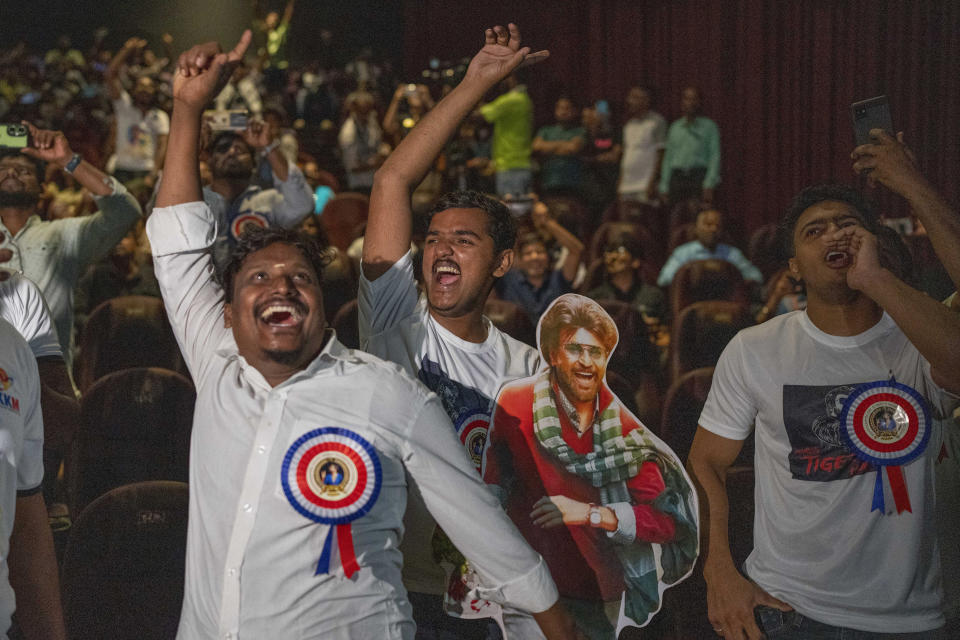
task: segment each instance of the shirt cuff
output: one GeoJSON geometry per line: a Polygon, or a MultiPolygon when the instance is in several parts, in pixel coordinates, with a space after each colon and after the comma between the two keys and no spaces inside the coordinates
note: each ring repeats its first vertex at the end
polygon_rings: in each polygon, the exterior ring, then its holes
{"type": "Polygon", "coordinates": [[[109,186],[111,189],[111,194],[99,195],[94,194],[93,197],[95,202],[99,203],[101,199],[113,197],[120,195],[124,195],[128,193],[128,191],[122,183],[114,177],[108,175],[103,181],[105,185],[109,186]]]}
{"type": "Polygon", "coordinates": [[[479,586],[471,593],[479,599],[488,600],[504,605],[508,604],[518,609],[532,613],[539,613],[548,609],[556,603],[559,597],[556,586],[542,557],[538,555],[538,564],[525,574],[515,579],[496,587],[490,588],[479,586]]]}
{"type": "Polygon", "coordinates": [[[147,221],[147,231],[154,256],[159,256],[190,251],[198,251],[206,249],[213,244],[217,233],[216,222],[208,205],[202,201],[196,201],[165,207],[156,207],[147,221]]]}
{"type": "Polygon", "coordinates": [[[607,537],[616,544],[625,545],[633,543],[636,538],[636,517],[632,505],[626,502],[619,502],[605,505],[613,510],[617,518],[618,522],[616,530],[607,532],[607,537]]]}

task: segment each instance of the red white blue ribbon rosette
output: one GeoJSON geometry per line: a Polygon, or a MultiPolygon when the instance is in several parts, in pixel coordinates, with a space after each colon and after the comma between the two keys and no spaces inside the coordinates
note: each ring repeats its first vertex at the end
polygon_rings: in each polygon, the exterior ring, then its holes
{"type": "Polygon", "coordinates": [[[308,432],[296,440],[286,452],[281,470],[281,480],[284,493],[292,507],[303,516],[318,523],[330,525],[314,575],[329,573],[333,541],[336,537],[341,562],[346,576],[350,577],[359,569],[353,544],[351,522],[370,512],[381,490],[382,470],[376,451],[368,441],[352,431],[336,427],[325,427],[308,432]]]}
{"type": "Polygon", "coordinates": [[[483,448],[485,444],[489,427],[489,413],[478,411],[463,418],[457,426],[458,435],[468,454],[473,462],[478,473],[481,469],[483,448]]]}
{"type": "Polygon", "coordinates": [[[925,399],[915,389],[891,379],[862,384],[851,392],[842,408],[840,433],[850,450],[859,458],[877,466],[877,474],[871,511],[878,510],[884,515],[885,509],[882,473],[885,469],[898,514],[911,509],[908,492],[901,468],[922,454],[926,448],[930,438],[931,426],[930,413],[925,399]]]}
{"type": "Polygon", "coordinates": [[[269,226],[267,219],[262,215],[255,212],[246,212],[238,215],[234,218],[231,224],[231,232],[234,239],[238,240],[248,226],[253,226],[263,228],[269,226]]]}

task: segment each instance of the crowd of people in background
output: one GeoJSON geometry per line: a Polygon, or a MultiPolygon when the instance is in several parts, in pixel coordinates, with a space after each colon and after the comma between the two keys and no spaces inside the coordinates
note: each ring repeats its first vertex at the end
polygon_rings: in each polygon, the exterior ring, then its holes
{"type": "MultiPolygon", "coordinates": [[[[228,265],[250,228],[300,229],[328,244],[331,203],[353,198],[369,216],[370,237],[360,223],[331,255],[322,284],[328,320],[345,315],[361,328],[352,346],[397,361],[393,330],[427,341],[391,304],[416,305],[415,278],[428,294],[445,286],[444,274],[467,279],[459,264],[440,275],[420,272],[424,263],[446,265],[430,239],[442,234],[448,211],[483,207],[483,200],[453,199],[438,213],[434,203],[450,191],[485,193],[503,202],[519,226],[513,264],[503,263],[475,310],[478,323],[485,304],[506,303],[497,322],[505,333],[534,349],[537,320],[558,296],[575,291],[600,302],[618,321],[632,313],[631,336],[620,327],[622,360],[610,362],[611,382],[630,392],[628,403],[645,424],[659,426],[664,399],[671,382],[671,342],[681,311],[674,288],[682,270],[689,286],[691,264],[727,263],[752,324],[807,307],[807,293],[789,251],[769,228],[745,229],[734,211],[717,209],[724,172],[720,128],[704,112],[704,97],[696,86],[685,87],[679,96],[657,96],[655,88],[637,83],[624,94],[585,104],[574,94],[556,96],[551,122],[536,122],[527,84],[537,79],[520,67],[489,85],[478,104],[470,104],[445,139],[425,141],[416,128],[469,72],[465,62],[406,79],[366,49],[340,65],[330,56],[298,64],[291,62],[288,28],[296,7],[291,0],[283,13],[271,12],[255,23],[251,51],[231,65],[229,79],[207,108],[198,131],[201,196],[217,226],[212,257],[220,269],[228,265]],[[410,181],[409,231],[399,235],[385,221],[387,179],[410,181]],[[413,155],[408,140],[439,153],[413,155]],[[671,124],[657,110],[681,114],[671,124]],[[400,165],[410,158],[422,171],[400,165]]],[[[45,354],[61,364],[55,373],[40,369],[42,390],[52,406],[75,401],[70,383],[85,322],[100,303],[126,295],[161,296],[145,226],[153,209],[183,202],[161,203],[170,149],[177,53],[182,47],[167,33],[154,42],[99,30],[77,47],[64,35],[50,51],[35,51],[25,42],[0,50],[0,123],[25,123],[36,146],[29,154],[0,153],[0,208],[20,211],[2,218],[0,272],[34,280],[50,312],[60,348],[45,354]]],[[[953,289],[948,275],[929,246],[922,218],[890,220],[877,233],[886,263],[903,281],[941,299],[953,289]]],[[[56,477],[71,435],[54,432],[45,445],[43,494],[51,524],[70,525],[56,477]]],[[[430,616],[417,617],[436,594],[413,588],[415,618],[425,629],[438,622],[430,616]]],[[[415,363],[398,362],[424,381],[429,352],[415,363]]],[[[703,452],[702,434],[696,450],[701,473],[715,461],[703,452]]],[[[514,364],[517,373],[531,373],[532,352],[514,364]]],[[[33,473],[17,487],[34,490],[39,473],[33,473]]],[[[417,563],[428,550],[404,549],[417,563]]],[[[720,285],[700,299],[723,296],[720,285]]],[[[486,380],[487,402],[498,387],[486,380]]],[[[766,614],[783,603],[768,601],[766,614]]],[[[728,615],[713,624],[733,625],[728,615]]]]}

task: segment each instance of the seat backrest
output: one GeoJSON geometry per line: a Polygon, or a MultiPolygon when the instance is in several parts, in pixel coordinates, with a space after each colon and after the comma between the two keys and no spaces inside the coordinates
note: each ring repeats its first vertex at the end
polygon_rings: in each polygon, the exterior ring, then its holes
{"type": "Polygon", "coordinates": [[[615,371],[624,377],[633,385],[637,385],[644,376],[656,371],[659,361],[656,350],[648,337],[646,325],[639,310],[631,304],[615,300],[599,300],[597,301],[612,318],[618,329],[619,339],[617,346],[607,364],[608,371],[615,371]]]}
{"type": "Polygon", "coordinates": [[[93,502],[74,522],[66,547],[62,569],[63,606],[69,637],[73,640],[131,639],[146,640],[168,640],[176,635],[183,595],[188,507],[188,489],[186,483],[159,481],[127,485],[113,490],[93,502]]]}
{"type": "Polygon", "coordinates": [[[523,308],[515,303],[508,301],[489,297],[484,306],[484,315],[501,331],[517,340],[536,348],[536,328],[531,321],[529,316],[523,308]]]}
{"type": "Polygon", "coordinates": [[[359,349],[360,345],[358,318],[358,300],[355,298],[343,304],[336,312],[331,323],[337,335],[337,339],[348,348],[359,349]]]}
{"type": "Polygon", "coordinates": [[[749,261],[759,269],[765,282],[775,273],[784,267],[787,261],[786,253],[778,231],[778,226],[774,223],[769,223],[760,226],[751,233],[748,241],[746,254],[749,261]]]}
{"type": "Polygon", "coordinates": [[[669,223],[667,212],[660,207],[634,201],[622,200],[616,200],[607,207],[602,215],[602,222],[627,222],[639,224],[648,229],[657,242],[663,244],[669,223]]]}
{"type": "Polygon", "coordinates": [[[336,313],[344,304],[357,297],[359,283],[357,265],[344,251],[334,249],[335,253],[331,261],[324,269],[321,287],[322,291],[325,316],[328,323],[332,324],[336,313]]]}
{"type": "MultiPolygon", "coordinates": [[[[599,258],[588,264],[586,275],[583,281],[579,286],[578,291],[585,295],[595,288],[603,284],[605,275],[605,263],[603,258],[599,258]]],[[[642,282],[651,285],[655,286],[658,272],[650,262],[643,260],[635,272],[635,277],[642,282]]]]}
{"type": "Polygon", "coordinates": [[[182,375],[166,370],[154,368],[136,368],[112,373],[97,381],[84,395],[81,401],[80,424],[66,459],[65,474],[71,513],[75,516],[89,503],[110,489],[133,482],[152,480],[187,481],[190,436],[196,395],[192,383],[182,375]]]}
{"type": "Polygon", "coordinates": [[[714,367],[707,367],[687,372],[671,384],[666,393],[659,435],[666,442],[682,461],[686,461],[698,423],[700,416],[712,383],[714,367]]]}
{"type": "Polygon", "coordinates": [[[562,196],[550,196],[543,199],[553,217],[566,229],[581,238],[585,238],[592,232],[594,224],[590,218],[589,211],[582,201],[574,197],[562,196]]]}
{"type": "Polygon", "coordinates": [[[722,351],[737,332],[754,324],[754,320],[747,305],[741,302],[718,300],[711,300],[692,303],[684,309],[674,321],[670,344],[669,365],[670,381],[675,380],[683,373],[698,368],[715,366],[722,351]]]}
{"type": "Polygon", "coordinates": [[[362,229],[366,222],[369,208],[369,198],[363,194],[351,192],[344,192],[334,196],[325,206],[319,220],[322,227],[332,245],[345,252],[353,241],[360,235],[362,229]]]}
{"type": "Polygon", "coordinates": [[[111,372],[134,367],[160,367],[186,374],[186,367],[172,331],[160,298],[148,296],[124,296],[105,301],[97,306],[90,315],[81,335],[79,343],[79,352],[75,368],[77,385],[84,393],[99,378],[111,372]]]}
{"type": "Polygon", "coordinates": [[[681,311],[692,303],[707,300],[725,300],[748,303],[749,299],[748,288],[741,273],[732,263],[717,259],[690,261],[678,269],[670,285],[669,294],[671,315],[675,319],[679,317],[681,311]]]}

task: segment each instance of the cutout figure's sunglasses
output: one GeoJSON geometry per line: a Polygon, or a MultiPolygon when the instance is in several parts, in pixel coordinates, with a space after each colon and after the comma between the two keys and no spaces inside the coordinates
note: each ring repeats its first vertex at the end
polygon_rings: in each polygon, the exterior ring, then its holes
{"type": "Polygon", "coordinates": [[[596,362],[601,362],[604,357],[604,353],[601,347],[594,345],[585,345],[573,342],[564,344],[564,349],[573,357],[580,358],[585,351],[589,358],[596,362]]]}

